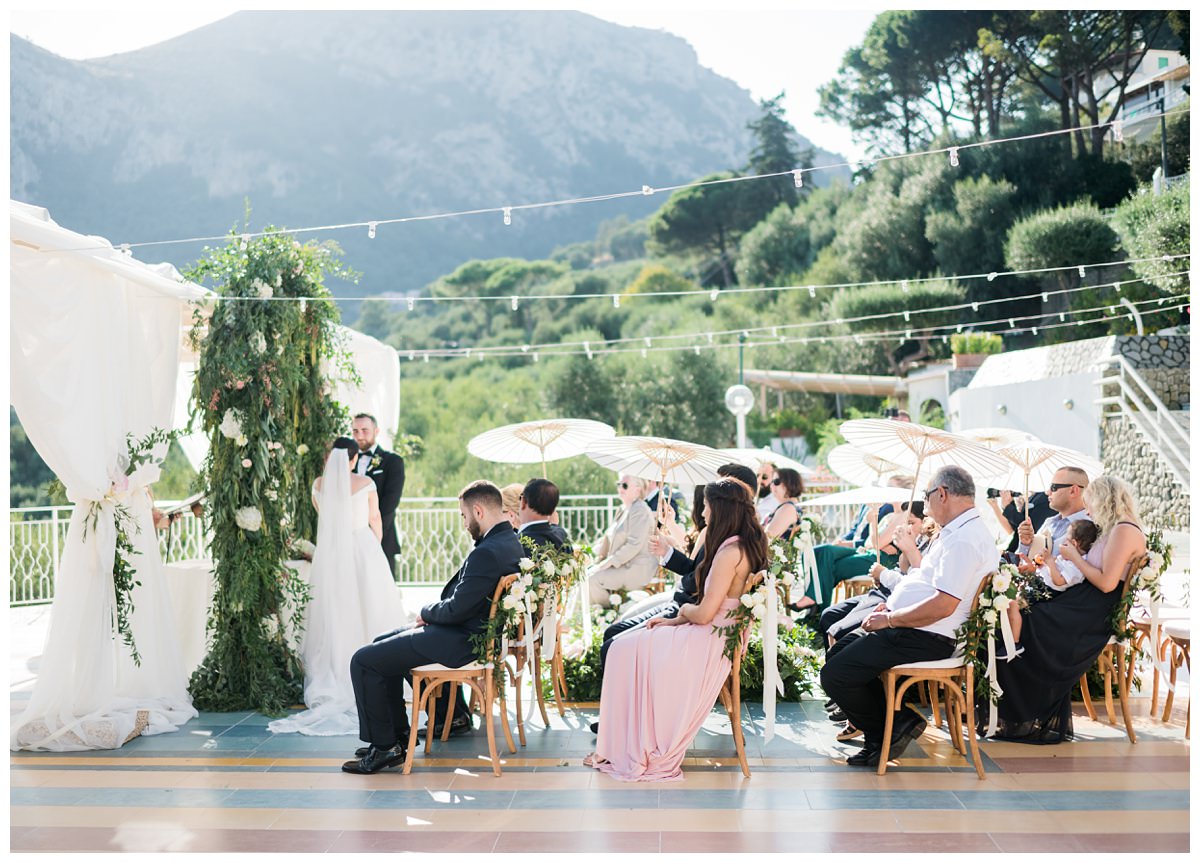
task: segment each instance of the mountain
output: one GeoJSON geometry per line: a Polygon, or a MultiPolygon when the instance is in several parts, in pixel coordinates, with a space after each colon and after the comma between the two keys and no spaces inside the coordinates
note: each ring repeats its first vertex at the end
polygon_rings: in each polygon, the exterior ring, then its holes
{"type": "MultiPolygon", "coordinates": [[[[10,195],[46,207],[60,224],[121,243],[222,235],[243,218],[249,200],[252,230],[269,224],[297,227],[437,214],[664,186],[744,164],[751,145],[745,124],[759,113],[747,90],[703,67],[686,41],[664,32],[624,27],[576,12],[242,12],[169,41],[130,53],[76,63],[11,37],[10,195]]],[[[412,291],[470,259],[500,256],[543,257],[557,245],[591,238],[601,221],[622,213],[636,220],[662,205],[662,194],[514,212],[510,227],[495,213],[378,227],[374,241],[361,229],[320,232],[343,246],[348,264],[363,274],[360,285],[331,284],[342,296],[412,291]]],[[[137,253],[145,260],[167,259],[181,267],[200,256],[202,243],[150,247],[137,253]]],[[[817,163],[841,158],[818,150],[817,163]]]]}

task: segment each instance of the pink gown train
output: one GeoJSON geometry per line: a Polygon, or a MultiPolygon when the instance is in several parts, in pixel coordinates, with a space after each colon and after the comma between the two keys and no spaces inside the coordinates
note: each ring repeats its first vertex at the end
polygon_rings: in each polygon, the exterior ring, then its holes
{"type": "Polygon", "coordinates": [[[688,749],[714,705],[731,669],[731,661],[724,657],[725,638],[715,628],[728,624],[739,599],[726,597],[710,625],[686,624],[639,629],[614,639],[607,658],[603,686],[595,768],[624,781],[669,781],[683,779],[681,765],[688,749]]]}

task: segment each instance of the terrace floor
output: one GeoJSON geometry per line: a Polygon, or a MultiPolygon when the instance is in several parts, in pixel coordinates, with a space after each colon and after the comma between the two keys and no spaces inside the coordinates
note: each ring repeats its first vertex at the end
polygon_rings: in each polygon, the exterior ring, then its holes
{"type": "MultiPolygon", "coordinates": [[[[411,776],[393,769],[367,778],[340,773],[339,766],[358,744],[354,739],[270,734],[265,717],[254,713],[204,713],[175,733],[136,739],[119,750],[78,753],[10,753],[10,847],[12,851],[517,852],[996,851],[1189,851],[1189,743],[1183,737],[1184,693],[1169,725],[1147,715],[1149,698],[1135,698],[1137,745],[1130,745],[1121,727],[1088,720],[1079,705],[1075,742],[1046,747],[984,742],[985,781],[953,749],[944,729],[931,729],[883,776],[840,763],[858,744],[839,744],[818,698],[780,706],[777,738],[765,745],[761,732],[761,705],[743,706],[752,778],[744,780],[737,766],[728,719],[715,709],[690,752],[682,782],[642,786],[619,782],[580,765],[595,743],[586,725],[598,715],[597,705],[569,705],[564,718],[552,711],[549,730],[536,717],[527,723],[528,745],[505,759],[502,777],[491,775],[483,732],[435,745],[431,758],[418,753],[411,776]]],[[[13,651],[9,708],[17,713],[29,696],[33,671],[13,651]]]]}

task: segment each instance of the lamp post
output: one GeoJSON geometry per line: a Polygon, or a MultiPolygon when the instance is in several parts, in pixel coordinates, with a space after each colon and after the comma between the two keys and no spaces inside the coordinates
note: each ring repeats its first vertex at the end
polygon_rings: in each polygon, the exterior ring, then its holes
{"type": "Polygon", "coordinates": [[[754,396],[749,387],[739,383],[728,388],[725,394],[725,407],[736,417],[737,431],[737,448],[746,448],[745,418],[754,405],[754,396]]]}

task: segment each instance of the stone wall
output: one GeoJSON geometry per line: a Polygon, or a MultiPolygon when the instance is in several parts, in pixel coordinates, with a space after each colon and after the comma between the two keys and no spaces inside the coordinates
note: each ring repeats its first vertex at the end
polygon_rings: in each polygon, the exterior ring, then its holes
{"type": "Polygon", "coordinates": [[[1188,368],[1190,364],[1190,335],[1149,335],[1147,336],[1116,336],[1113,353],[1121,355],[1139,370],[1150,368],[1188,368]]]}
{"type": "Polygon", "coordinates": [[[1152,446],[1145,442],[1135,427],[1124,417],[1112,416],[1104,419],[1102,454],[1106,471],[1124,479],[1132,485],[1137,496],[1143,521],[1149,527],[1171,527],[1187,530],[1190,526],[1190,489],[1182,487],[1168,467],[1161,460],[1152,446]]]}

